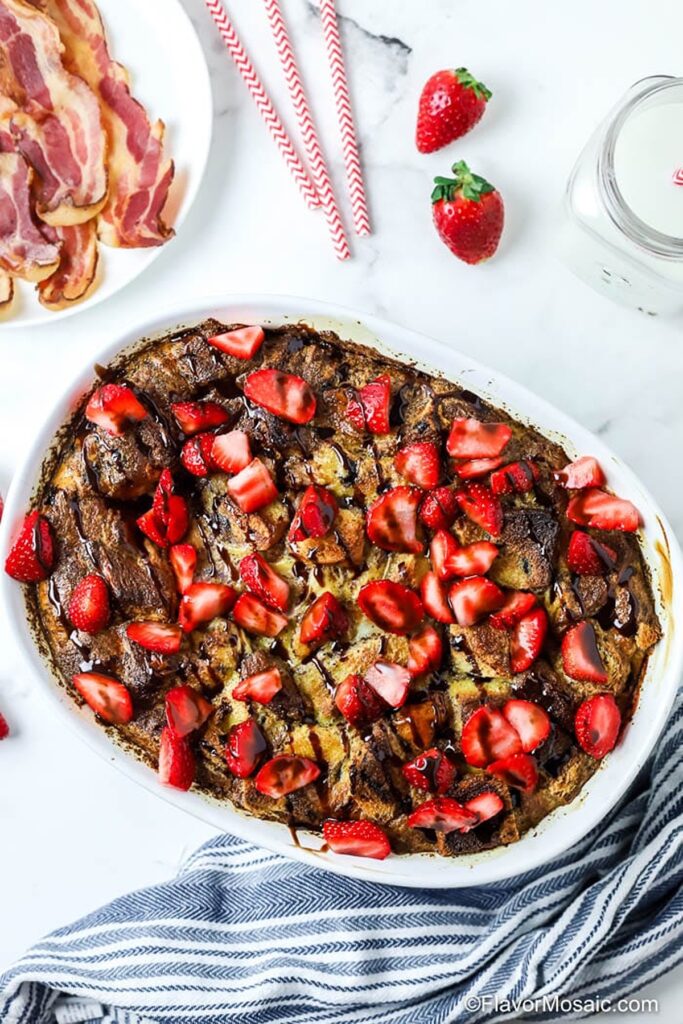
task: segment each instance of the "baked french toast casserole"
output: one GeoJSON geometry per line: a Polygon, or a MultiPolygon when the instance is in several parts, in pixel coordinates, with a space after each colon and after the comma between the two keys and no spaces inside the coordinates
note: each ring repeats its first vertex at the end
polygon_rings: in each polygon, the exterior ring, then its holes
{"type": "Polygon", "coordinates": [[[451,857],[512,843],[558,806],[571,801],[616,743],[633,709],[647,660],[660,635],[648,573],[639,547],[637,508],[609,491],[602,468],[589,454],[572,461],[561,447],[455,382],[303,324],[276,328],[228,325],[213,320],[140,344],[97,372],[98,379],[62,433],[5,567],[27,587],[37,629],[65,688],[95,711],[100,723],[159,772],[161,783],[185,790],[192,786],[256,816],[319,832],[335,852],[377,857],[425,850],[451,857]]]}

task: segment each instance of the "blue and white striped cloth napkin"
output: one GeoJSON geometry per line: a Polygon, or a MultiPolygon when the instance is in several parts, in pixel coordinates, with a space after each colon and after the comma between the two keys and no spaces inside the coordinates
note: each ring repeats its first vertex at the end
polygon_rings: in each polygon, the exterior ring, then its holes
{"type": "Polygon", "coordinates": [[[616,1000],[644,986],[683,960],[683,701],[680,697],[655,757],[633,794],[584,840],[552,864],[499,886],[448,891],[408,890],[349,880],[292,862],[224,836],[201,847],[174,880],[122,898],[41,941],[1,978],[0,1021],[15,1024],[114,1024],[437,1024],[525,1019],[554,1020],[587,1015],[594,1000],[616,1000]],[[585,1000],[583,1008],[574,1009],[556,999],[585,1000]]]}

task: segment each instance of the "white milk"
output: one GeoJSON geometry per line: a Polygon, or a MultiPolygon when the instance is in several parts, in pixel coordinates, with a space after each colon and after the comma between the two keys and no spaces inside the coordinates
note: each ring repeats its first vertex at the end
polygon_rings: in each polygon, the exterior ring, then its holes
{"type": "Polygon", "coordinates": [[[640,81],[633,86],[593,133],[574,167],[567,188],[564,219],[554,243],[561,258],[579,277],[608,297],[649,314],[683,311],[683,185],[674,181],[678,171],[683,182],[683,79],[660,76],[640,81]]]}
{"type": "Polygon", "coordinates": [[[616,183],[626,203],[638,218],[655,231],[678,238],[683,238],[683,102],[672,101],[635,110],[623,125],[617,137],[614,149],[614,171],[616,183]],[[677,171],[680,181],[676,182],[677,171]]]}

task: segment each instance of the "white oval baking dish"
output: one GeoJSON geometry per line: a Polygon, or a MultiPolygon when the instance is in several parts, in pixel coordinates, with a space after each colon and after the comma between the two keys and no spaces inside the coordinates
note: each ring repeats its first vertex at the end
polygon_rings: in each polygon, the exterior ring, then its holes
{"type": "Polygon", "coordinates": [[[557,809],[516,844],[481,854],[451,859],[422,854],[390,857],[381,862],[339,856],[320,850],[320,838],[300,830],[296,837],[282,824],[259,820],[195,792],[181,793],[159,786],[153,772],[130,752],[112,742],[88,709],[77,707],[38,651],[28,623],[22,588],[0,572],[0,593],[6,615],[27,661],[34,684],[39,687],[52,710],[92,748],[128,776],[171,803],[217,827],[282,854],[338,873],[381,883],[417,887],[459,887],[496,882],[545,863],[582,838],[623,795],[649,756],[665,724],[683,670],[683,556],[666,519],[638,479],[600,439],[524,388],[443,344],[380,319],[327,304],[290,297],[248,295],[195,300],[153,317],[101,346],[67,392],[59,396],[31,443],[12,482],[0,531],[0,561],[4,564],[12,531],[30,502],[53,437],[93,382],[92,364],[105,364],[122,350],[145,338],[160,336],[177,327],[190,326],[211,315],[225,322],[275,324],[300,321],[410,360],[430,371],[440,371],[563,444],[571,455],[590,453],[599,459],[615,492],[633,501],[643,514],[642,548],[651,574],[664,635],[650,660],[634,715],[617,747],[570,805],[557,809]]]}

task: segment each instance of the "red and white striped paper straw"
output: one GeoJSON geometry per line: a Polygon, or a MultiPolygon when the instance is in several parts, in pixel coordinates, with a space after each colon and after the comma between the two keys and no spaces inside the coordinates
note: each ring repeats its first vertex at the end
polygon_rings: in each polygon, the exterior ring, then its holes
{"type": "Polygon", "coordinates": [[[352,108],[334,0],[319,0],[322,24],[328,59],[331,71],[337,112],[341,134],[346,172],[353,213],[354,228],[359,236],[369,235],[371,230],[352,108]]]}
{"type": "Polygon", "coordinates": [[[279,0],[264,0],[270,24],[302,135],[313,178],[324,212],[337,257],[341,260],[349,258],[351,253],[316,128],[291,41],[282,13],[279,0]]]}
{"type": "Polygon", "coordinates": [[[220,0],[205,0],[206,5],[219,31],[273,138],[278,146],[306,201],[310,208],[317,208],[320,204],[318,193],[287,132],[261,82],[220,0]]]}

